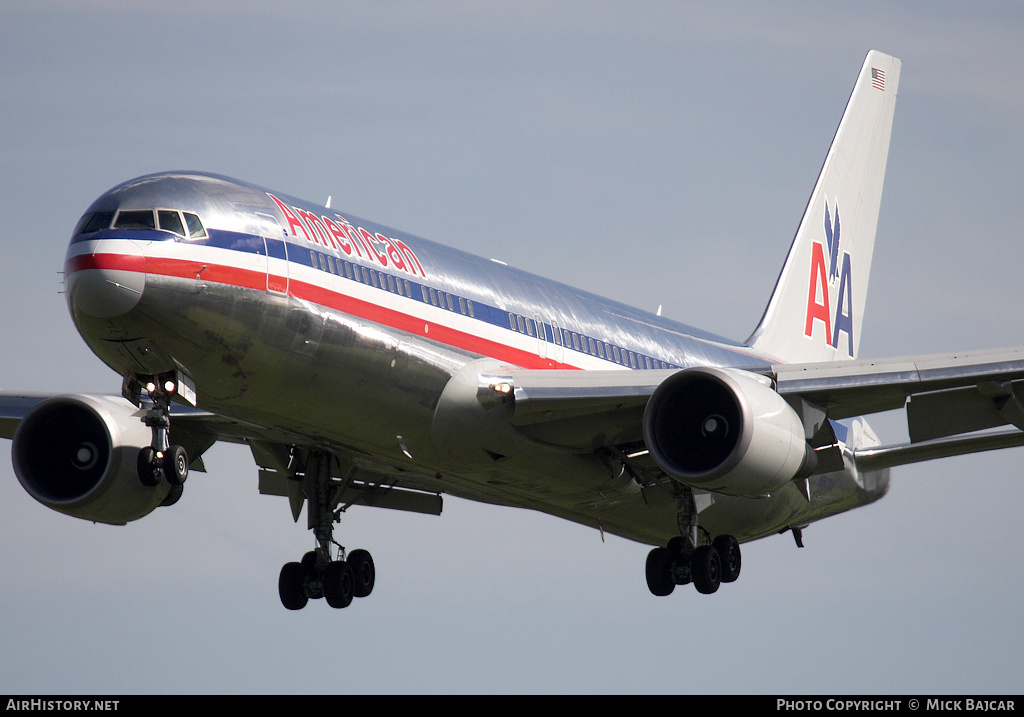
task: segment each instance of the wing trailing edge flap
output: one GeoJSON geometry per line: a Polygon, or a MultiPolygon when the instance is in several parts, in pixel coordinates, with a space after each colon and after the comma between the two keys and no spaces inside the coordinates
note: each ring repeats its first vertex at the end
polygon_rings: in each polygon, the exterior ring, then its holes
{"type": "Polygon", "coordinates": [[[860,468],[870,470],[970,453],[1024,445],[1024,347],[972,352],[838,363],[780,365],[772,368],[778,391],[792,403],[797,399],[821,407],[833,420],[905,407],[910,443],[855,449],[855,457],[860,468]],[[994,432],[987,430],[1013,424],[1014,429],[994,432]]]}
{"type": "MultiPolygon", "coordinates": [[[[430,490],[419,485],[422,481],[398,468],[375,462],[367,465],[362,457],[338,449],[332,449],[329,470],[332,478],[332,500],[344,509],[357,505],[433,515],[441,515],[443,499],[436,489],[430,490]]],[[[308,480],[311,476],[306,472],[311,449],[251,438],[248,443],[259,470],[259,494],[288,497],[294,518],[297,522],[307,496],[315,495],[315,486],[308,480]]]]}

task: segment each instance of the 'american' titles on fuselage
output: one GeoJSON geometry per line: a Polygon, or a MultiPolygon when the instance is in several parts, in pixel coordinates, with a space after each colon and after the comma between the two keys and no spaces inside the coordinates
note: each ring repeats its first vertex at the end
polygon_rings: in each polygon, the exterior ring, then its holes
{"type": "Polygon", "coordinates": [[[349,256],[354,254],[362,258],[365,251],[366,257],[386,268],[389,264],[392,268],[415,275],[427,277],[423,267],[413,251],[401,240],[390,238],[378,232],[373,234],[361,227],[353,227],[342,215],[335,213],[336,221],[323,213],[319,216],[300,207],[290,207],[268,191],[266,195],[276,203],[288,223],[289,232],[297,238],[304,238],[307,242],[342,251],[349,256]],[[386,249],[383,253],[377,249],[376,244],[383,244],[386,249]]]}

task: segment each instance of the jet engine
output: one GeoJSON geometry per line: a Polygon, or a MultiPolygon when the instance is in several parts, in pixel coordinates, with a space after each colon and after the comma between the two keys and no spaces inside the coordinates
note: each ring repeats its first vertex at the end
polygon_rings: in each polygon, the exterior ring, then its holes
{"type": "Polygon", "coordinates": [[[692,368],[674,374],[659,385],[648,401],[643,420],[644,437],[651,455],[662,470],[678,481],[699,489],[743,497],[762,497],[778,489],[794,478],[810,474],[815,464],[814,454],[806,441],[801,420],[780,395],[756,375],[742,370],[710,368],[692,368]]]}
{"type": "Polygon", "coordinates": [[[59,512],[95,522],[122,524],[145,516],[163,503],[172,487],[164,480],[157,487],[146,487],[139,481],[137,464],[139,449],[150,444],[151,432],[135,414],[135,407],[121,397],[75,394],[51,398],[34,407],[21,421],[13,438],[12,455],[15,472],[25,490],[42,504],[59,512]]]}

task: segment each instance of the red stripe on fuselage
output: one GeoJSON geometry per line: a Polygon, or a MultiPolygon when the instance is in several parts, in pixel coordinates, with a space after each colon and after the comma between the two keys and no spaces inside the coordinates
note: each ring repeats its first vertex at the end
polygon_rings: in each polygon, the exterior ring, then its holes
{"type": "Polygon", "coordinates": [[[141,255],[131,255],[107,253],[81,254],[66,259],[64,271],[66,276],[78,271],[91,269],[131,271],[141,273],[146,273],[146,259],[141,255]]]}
{"type": "MultiPolygon", "coordinates": [[[[541,357],[536,353],[520,349],[360,299],[292,277],[289,282],[289,295],[377,323],[470,352],[506,361],[525,368],[574,369],[578,367],[541,357]]],[[[68,259],[65,265],[65,274],[91,269],[123,270],[177,278],[190,279],[264,291],[268,285],[266,272],[206,262],[160,257],[146,257],[106,253],[77,255],[68,259]]]]}

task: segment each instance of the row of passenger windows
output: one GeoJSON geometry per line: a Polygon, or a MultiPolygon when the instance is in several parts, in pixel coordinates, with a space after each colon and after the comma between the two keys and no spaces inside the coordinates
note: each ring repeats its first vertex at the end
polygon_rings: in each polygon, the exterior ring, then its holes
{"type": "Polygon", "coordinates": [[[138,230],[159,230],[171,232],[183,238],[194,239],[206,238],[207,234],[198,216],[194,213],[163,209],[146,209],[138,210],[98,211],[83,216],[74,234],[94,233],[108,228],[138,230]]]}
{"type": "MultiPolygon", "coordinates": [[[[326,255],[311,251],[311,263],[313,267],[369,285],[411,298],[415,298],[413,284],[409,280],[352,263],[326,255]]],[[[458,311],[464,315],[476,318],[475,307],[472,301],[430,288],[425,285],[419,285],[423,302],[452,311],[458,311]]]]}
{"type": "MultiPolygon", "coordinates": [[[[508,325],[511,330],[545,341],[551,341],[566,348],[584,353],[634,369],[657,369],[678,368],[672,364],[621,348],[616,345],[589,337],[569,330],[547,325],[542,322],[508,311],[508,325]]],[[[310,259],[312,267],[409,298],[418,299],[414,287],[418,285],[405,279],[316,252],[310,250],[310,259]]],[[[488,316],[500,317],[496,310],[484,305],[474,305],[473,301],[447,292],[440,291],[422,284],[418,284],[423,302],[477,319],[477,306],[481,309],[480,318],[486,321],[488,316]]],[[[488,323],[500,323],[500,319],[488,323]]]]}

